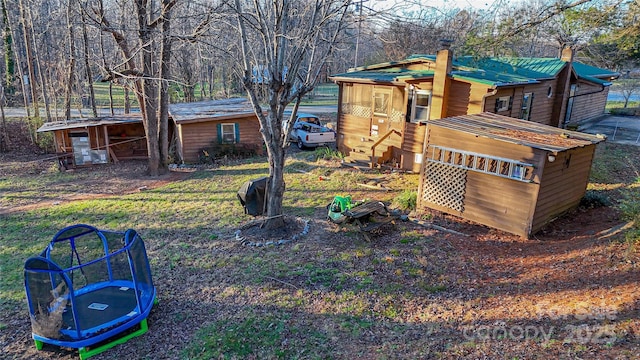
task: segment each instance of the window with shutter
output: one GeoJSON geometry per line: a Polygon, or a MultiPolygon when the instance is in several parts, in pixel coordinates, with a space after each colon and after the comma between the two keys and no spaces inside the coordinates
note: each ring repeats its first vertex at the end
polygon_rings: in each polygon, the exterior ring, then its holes
{"type": "Polygon", "coordinates": [[[236,128],[238,128],[235,123],[223,123],[219,125],[219,135],[218,137],[221,143],[226,144],[232,144],[238,142],[236,134],[236,128]]]}

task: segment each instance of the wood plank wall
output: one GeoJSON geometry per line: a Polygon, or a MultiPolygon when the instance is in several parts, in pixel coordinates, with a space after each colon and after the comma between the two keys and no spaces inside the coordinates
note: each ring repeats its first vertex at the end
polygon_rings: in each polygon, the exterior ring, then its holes
{"type": "Polygon", "coordinates": [[[407,122],[405,125],[404,137],[401,149],[401,154],[402,162],[401,167],[406,170],[410,170],[418,173],[420,170],[421,163],[415,163],[415,155],[418,154],[422,155],[423,150],[424,138],[427,126],[424,124],[411,123],[407,122]]]}
{"type": "Polygon", "coordinates": [[[499,90],[497,94],[486,98],[484,111],[496,113],[495,108],[496,100],[503,96],[512,96],[512,105],[510,109],[506,111],[498,112],[498,114],[516,118],[520,118],[524,94],[527,93],[533,93],[533,99],[529,121],[531,121],[547,125],[552,125],[557,124],[558,119],[552,119],[554,103],[556,95],[561,96],[556,93],[557,82],[555,79],[540,82],[542,83],[515,87],[499,90]],[[549,90],[551,94],[549,97],[549,90]]]}
{"type": "Polygon", "coordinates": [[[532,226],[532,231],[534,232],[540,229],[551,220],[566,211],[578,205],[581,199],[585,194],[596,145],[584,146],[586,147],[571,149],[557,154],[554,162],[546,161],[541,181],[539,194],[532,226]]]}
{"type": "Polygon", "coordinates": [[[231,119],[217,121],[215,120],[200,122],[179,124],[182,128],[182,137],[183,161],[190,163],[194,163],[199,161],[199,156],[202,149],[217,143],[217,123],[237,123],[240,129],[240,143],[244,144],[263,145],[263,140],[260,131],[260,125],[255,115],[243,118],[231,119]]]}
{"type": "MultiPolygon", "coordinates": [[[[147,148],[144,129],[142,123],[124,124],[108,125],[107,128],[110,148],[119,160],[136,159],[144,159],[148,157],[147,148]]],[[[104,136],[103,125],[85,128],[58,130],[54,132],[57,146],[56,152],[73,152],[71,139],[69,133],[83,132],[87,133],[90,139],[90,145],[92,150],[104,150],[106,142],[104,136]]]]}
{"type": "Polygon", "coordinates": [[[609,87],[602,88],[601,86],[581,81],[578,85],[577,95],[579,96],[574,97],[574,101],[570,119],[567,123],[578,123],[596,117],[601,116],[604,112],[605,107],[609,91],[609,87]],[[582,94],[589,94],[587,95],[581,95],[582,94]]]}
{"type": "Polygon", "coordinates": [[[338,133],[337,146],[340,151],[348,155],[351,150],[352,149],[358,146],[362,143],[361,138],[368,138],[370,129],[370,118],[364,118],[347,114],[342,114],[340,118],[340,125],[338,133]]]}
{"type": "MultiPolygon", "coordinates": [[[[532,183],[528,183],[473,171],[467,171],[467,178],[466,191],[464,202],[464,209],[462,213],[433,204],[427,204],[419,199],[419,208],[429,207],[452,214],[483,224],[513,233],[524,237],[528,236],[539,187],[541,176],[546,154],[541,151],[526,146],[475,136],[470,134],[437,126],[429,125],[428,130],[428,146],[435,145],[526,162],[534,164],[536,169],[532,183]]],[[[428,147],[424,161],[425,165],[430,148],[428,147]]]]}

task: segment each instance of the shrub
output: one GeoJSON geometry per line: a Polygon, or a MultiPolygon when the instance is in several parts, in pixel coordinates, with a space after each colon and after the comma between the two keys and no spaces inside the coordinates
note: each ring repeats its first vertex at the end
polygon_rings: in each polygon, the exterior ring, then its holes
{"type": "Polygon", "coordinates": [[[393,204],[398,208],[404,210],[412,211],[416,209],[417,197],[417,192],[410,190],[405,190],[393,199],[393,204]]]}
{"type": "Polygon", "coordinates": [[[632,252],[634,245],[640,242],[640,189],[635,188],[622,192],[622,198],[618,205],[623,219],[634,222],[633,228],[628,231],[625,236],[625,240],[629,246],[629,252],[632,252]]]}
{"type": "Polygon", "coordinates": [[[618,207],[622,213],[622,217],[627,220],[636,222],[636,226],[640,226],[640,189],[632,189],[621,192],[622,198],[619,203],[618,207]]]}
{"type": "Polygon", "coordinates": [[[250,144],[244,144],[241,143],[237,144],[214,144],[208,147],[204,148],[200,151],[200,163],[214,163],[216,159],[223,158],[245,158],[254,156],[260,153],[260,148],[258,145],[250,144]]]}
{"type": "Polygon", "coordinates": [[[626,116],[636,116],[637,114],[637,108],[612,108],[608,110],[611,115],[626,116]]]}
{"type": "Polygon", "coordinates": [[[344,154],[343,154],[339,151],[338,150],[322,146],[324,147],[319,147],[315,149],[314,154],[316,158],[316,160],[322,159],[327,160],[340,160],[344,159],[344,154]]]}
{"type": "Polygon", "coordinates": [[[587,191],[581,200],[579,206],[582,208],[590,209],[595,208],[607,206],[611,206],[611,203],[607,197],[601,192],[593,190],[587,190],[587,191]]]}

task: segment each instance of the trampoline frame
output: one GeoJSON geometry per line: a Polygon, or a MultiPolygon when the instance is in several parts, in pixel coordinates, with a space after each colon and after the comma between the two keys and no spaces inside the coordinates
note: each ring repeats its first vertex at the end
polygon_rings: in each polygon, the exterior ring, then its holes
{"type": "MultiPolygon", "coordinates": [[[[36,349],[41,350],[45,343],[63,347],[78,348],[81,360],[95,355],[143,334],[148,331],[147,318],[154,304],[157,304],[156,290],[151,278],[151,270],[142,239],[132,228],[123,233],[103,230],[84,224],[77,224],[63,229],[58,232],[44,251],[38,256],[29,258],[25,263],[25,287],[30,313],[34,317],[35,309],[28,284],[27,270],[31,273],[46,273],[50,278],[52,284],[56,284],[55,277],[59,276],[67,287],[68,293],[61,297],[66,301],[65,311],[71,311],[71,318],[75,328],[59,329],[60,339],[46,337],[32,331],[32,337],[35,342],[36,349]],[[123,311],[115,310],[119,316],[106,317],[104,322],[100,322],[89,328],[82,328],[84,321],[80,321],[80,313],[88,310],[78,308],[82,297],[111,287],[124,291],[133,290],[133,295],[126,295],[136,299],[123,311]],[[100,262],[105,262],[108,281],[90,283],[76,290],[73,286],[73,281],[67,274],[100,262]],[[90,233],[96,233],[103,244],[104,256],[82,263],[75,247],[75,239],[90,233]],[[72,265],[74,260],[72,256],[77,255],[78,265],[63,269],[51,259],[51,251],[56,243],[68,241],[71,248],[72,265]],[[114,279],[111,257],[122,256],[125,251],[128,262],[131,280],[114,279]],[[107,239],[103,233],[122,235],[123,246],[110,253],[107,239]],[[149,282],[138,283],[137,271],[140,266],[140,257],[136,263],[133,255],[144,255],[141,273],[146,272],[149,282]],[[87,230],[67,237],[59,237],[64,233],[75,228],[82,231],[82,227],[87,230]],[[132,246],[140,241],[141,254],[132,254],[132,246]],[[139,329],[120,337],[116,336],[138,325],[139,329]],[[42,267],[29,267],[33,264],[42,267]],[[151,287],[144,286],[140,288],[143,283],[151,287]]],[[[114,304],[108,304],[103,310],[114,304]]],[[[106,299],[100,303],[107,303],[106,299]]]]}

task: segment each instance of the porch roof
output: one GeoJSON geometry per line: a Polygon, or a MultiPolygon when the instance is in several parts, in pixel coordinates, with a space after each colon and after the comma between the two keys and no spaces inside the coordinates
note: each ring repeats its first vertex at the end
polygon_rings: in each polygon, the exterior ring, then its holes
{"type": "Polygon", "coordinates": [[[93,127],[104,125],[116,125],[123,124],[142,123],[142,119],[141,114],[137,113],[138,114],[126,114],[93,118],[79,119],[74,119],[67,121],[62,121],[48,122],[42,125],[36,132],[46,132],[51,131],[71,129],[93,127]]]}
{"type": "Polygon", "coordinates": [[[388,83],[391,82],[404,81],[412,79],[423,79],[432,78],[434,74],[434,70],[410,70],[405,68],[395,67],[390,68],[373,70],[362,70],[333,75],[331,76],[335,80],[352,80],[356,79],[361,81],[382,82],[388,83]]]}

